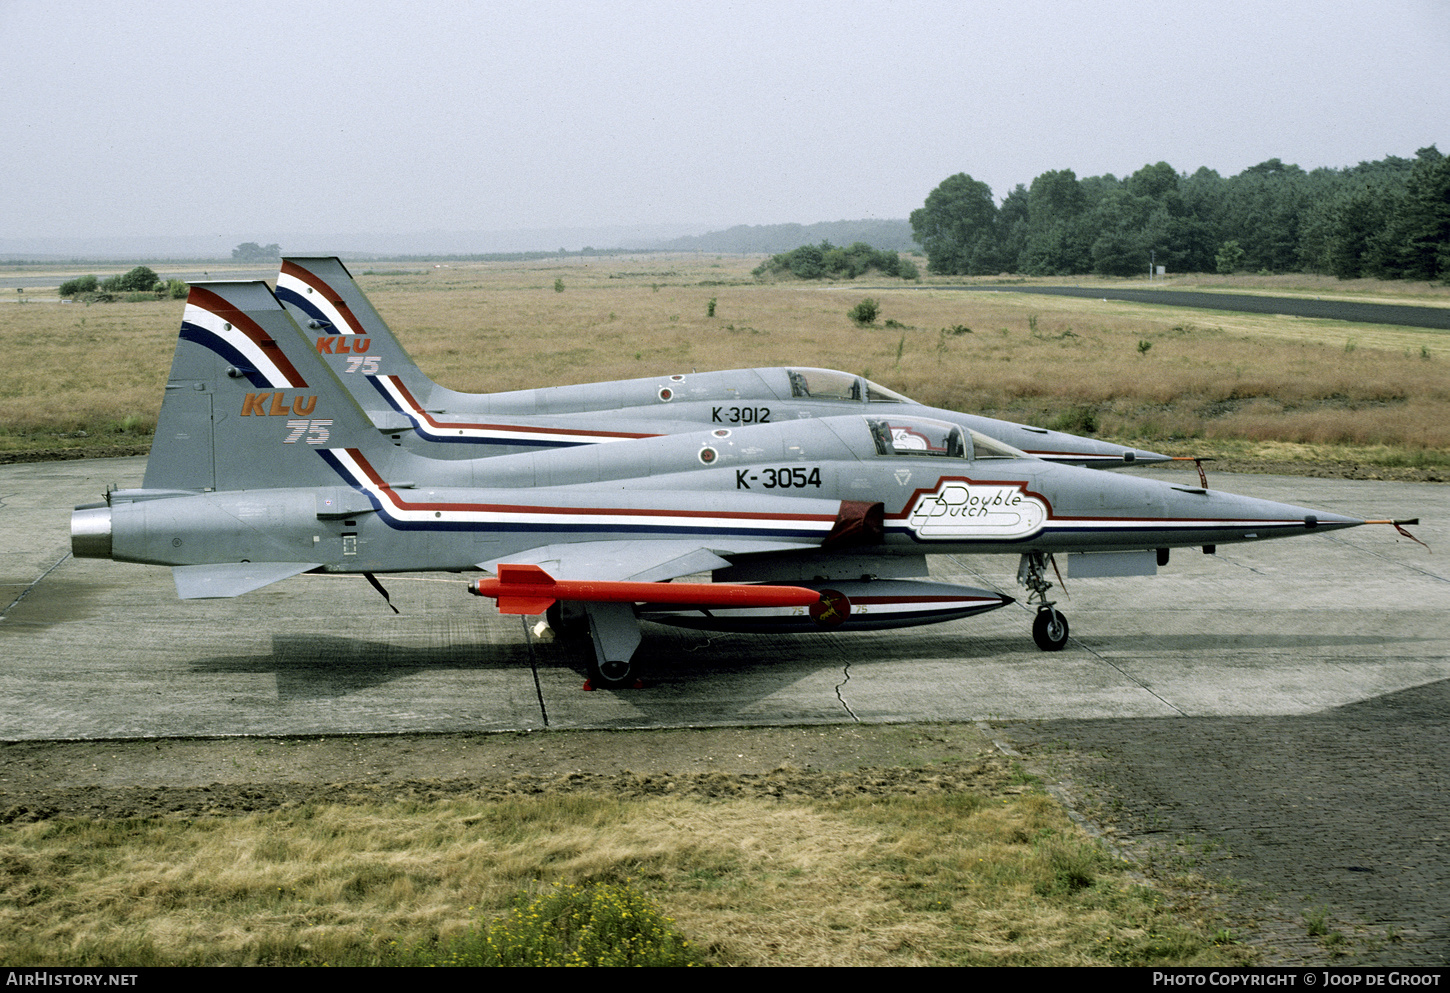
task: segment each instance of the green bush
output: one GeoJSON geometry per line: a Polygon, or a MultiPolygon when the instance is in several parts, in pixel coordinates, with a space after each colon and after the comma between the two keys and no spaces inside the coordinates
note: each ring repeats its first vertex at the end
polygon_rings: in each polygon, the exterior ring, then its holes
{"type": "Polygon", "coordinates": [[[874,298],[865,298],[848,312],[849,319],[862,326],[873,324],[879,315],[879,304],[874,298]]]}
{"type": "Polygon", "coordinates": [[[1070,433],[1082,435],[1095,433],[1098,429],[1098,420],[1096,412],[1091,407],[1079,406],[1063,411],[1047,425],[1050,429],[1070,433]]]}
{"type": "Polygon", "coordinates": [[[874,268],[884,275],[906,279],[919,279],[919,270],[908,260],[902,260],[895,251],[879,251],[864,242],[858,242],[844,248],[834,246],[827,240],[818,245],[803,245],[789,252],[776,255],[752,271],[756,277],[790,275],[803,279],[840,278],[853,279],[874,268]]]}
{"type": "Polygon", "coordinates": [[[552,892],[519,906],[486,926],[476,926],[458,939],[399,953],[397,964],[428,966],[606,966],[611,967],[678,966],[694,964],[699,960],[685,939],[673,929],[673,921],[659,913],[650,900],[630,885],[584,885],[557,885],[552,892]]]}
{"type": "Polygon", "coordinates": [[[1236,240],[1230,240],[1223,243],[1215,256],[1215,263],[1216,271],[1220,274],[1231,274],[1239,270],[1243,265],[1247,253],[1236,240]]]}
{"type": "Polygon", "coordinates": [[[98,278],[94,275],[88,275],[64,282],[59,289],[59,294],[64,297],[74,296],[80,293],[96,292],[99,287],[98,278]]]}
{"type": "Polygon", "coordinates": [[[110,277],[101,282],[100,289],[109,293],[154,291],[160,282],[159,276],[147,266],[138,266],[122,275],[110,277]]]}

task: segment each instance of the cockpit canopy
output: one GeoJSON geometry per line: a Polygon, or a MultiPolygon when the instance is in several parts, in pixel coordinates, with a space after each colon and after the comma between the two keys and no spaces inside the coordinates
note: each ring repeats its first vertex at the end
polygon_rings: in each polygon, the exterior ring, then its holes
{"type": "Polygon", "coordinates": [[[894,417],[886,418],[866,417],[878,456],[895,457],[927,457],[972,460],[1030,458],[1027,454],[1006,444],[955,424],[922,417],[894,417]]]}
{"type": "Polygon", "coordinates": [[[881,403],[910,403],[909,399],[865,378],[834,370],[802,368],[787,370],[793,397],[798,399],[829,400],[881,403]]]}

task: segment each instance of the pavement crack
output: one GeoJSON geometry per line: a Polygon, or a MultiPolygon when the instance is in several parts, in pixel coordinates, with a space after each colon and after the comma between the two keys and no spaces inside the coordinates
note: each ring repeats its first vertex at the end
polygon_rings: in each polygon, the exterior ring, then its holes
{"type": "Polygon", "coordinates": [[[848,713],[855,722],[861,723],[860,719],[846,700],[843,691],[845,686],[850,680],[850,668],[851,664],[848,660],[843,667],[843,677],[841,681],[836,684],[835,691],[836,696],[843,709],[848,713]]]}
{"type": "Polygon", "coordinates": [[[538,671],[537,660],[534,649],[533,640],[526,615],[520,615],[529,652],[532,674],[544,727],[549,727],[549,722],[538,671]]]}
{"type": "MultiPolygon", "coordinates": [[[[1118,672],[1123,679],[1137,686],[1144,692],[1156,699],[1166,707],[1182,716],[1189,716],[1187,712],[1181,709],[1110,659],[1094,650],[1074,636],[1069,635],[1069,642],[1092,656],[1101,664],[1118,672]]],[[[1025,604],[1020,604],[1026,612],[1033,613],[1034,609],[1025,604]]]]}
{"type": "Polygon", "coordinates": [[[1159,701],[1165,706],[1182,716],[1190,716],[1186,712],[1152,689],[1145,683],[1129,673],[1116,663],[1107,658],[1075,638],[1070,636],[1068,640],[1090,654],[1102,664],[1112,668],[1120,674],[1123,678],[1136,685],[1143,691],[1159,701]]]}
{"type": "Polygon", "coordinates": [[[12,609],[17,605],[40,583],[65,561],[71,557],[71,553],[67,551],[61,557],[21,591],[0,614],[0,621],[4,621],[12,609]]]}
{"type": "MultiPolygon", "coordinates": [[[[1126,671],[1120,666],[1094,650],[1076,638],[1069,635],[1070,642],[1090,654],[1102,664],[1115,670],[1127,681],[1136,685],[1143,691],[1158,700],[1165,706],[1182,716],[1188,716],[1186,712],[1179,708],[1126,671]]],[[[953,554],[944,556],[955,564],[960,571],[976,578],[977,581],[987,583],[1000,592],[1004,592],[1000,586],[983,576],[979,571],[970,568],[953,554]]],[[[1035,613],[1035,608],[1019,599],[1017,603],[1026,612],[1030,614],[1035,613]]],[[[1068,596],[1065,586],[1062,591],[1065,597],[1068,596]]]]}
{"type": "Polygon", "coordinates": [[[1233,557],[1219,553],[1214,556],[1225,565],[1230,565],[1261,576],[1268,576],[1269,574],[1261,570],[1233,558],[1233,557]]]}

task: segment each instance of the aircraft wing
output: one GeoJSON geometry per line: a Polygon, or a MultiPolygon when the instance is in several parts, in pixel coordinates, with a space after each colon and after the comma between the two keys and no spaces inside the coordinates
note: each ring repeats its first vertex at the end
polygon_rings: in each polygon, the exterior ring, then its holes
{"type": "Polygon", "coordinates": [[[660,582],[731,565],[729,556],[793,550],[818,549],[819,544],[747,538],[715,538],[706,543],[688,539],[651,541],[647,542],[616,540],[551,544],[480,563],[478,568],[495,573],[502,564],[534,565],[541,567],[558,580],[660,582]]]}

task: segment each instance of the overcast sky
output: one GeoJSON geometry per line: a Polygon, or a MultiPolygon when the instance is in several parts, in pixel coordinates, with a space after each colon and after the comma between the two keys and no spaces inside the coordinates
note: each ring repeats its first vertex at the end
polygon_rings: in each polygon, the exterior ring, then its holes
{"type": "Polygon", "coordinates": [[[1205,165],[1227,176],[1273,156],[1306,167],[1345,166],[1434,144],[1450,153],[1450,5],[1443,0],[1227,2],[827,2],[509,2],[107,3],[0,0],[0,90],[7,106],[0,144],[0,238],[237,234],[268,242],[282,232],[414,232],[679,223],[707,227],[908,216],[945,177],[963,171],[989,184],[998,198],[1050,168],[1122,176],[1160,159],[1187,173],[1205,165]]]}

